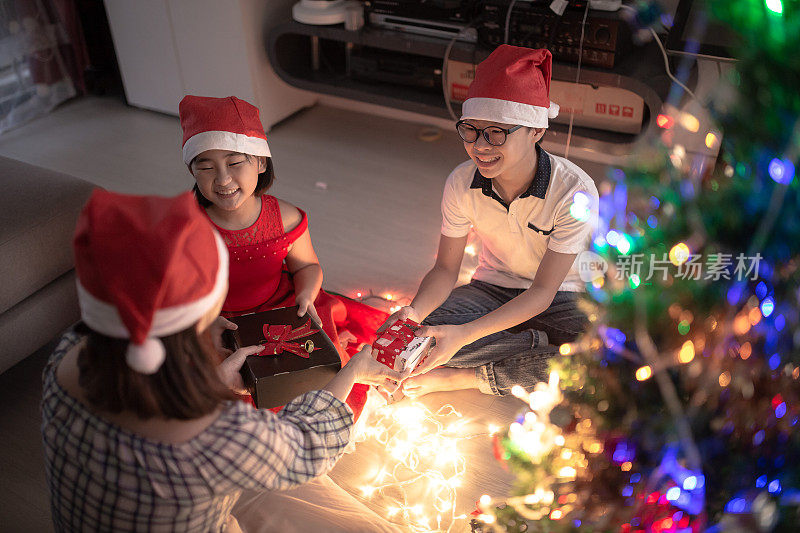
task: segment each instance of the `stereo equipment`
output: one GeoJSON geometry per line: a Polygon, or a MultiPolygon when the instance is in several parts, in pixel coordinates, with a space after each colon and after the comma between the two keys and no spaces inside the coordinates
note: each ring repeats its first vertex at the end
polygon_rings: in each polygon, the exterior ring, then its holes
{"type": "Polygon", "coordinates": [[[437,94],[441,94],[442,88],[442,63],[441,59],[413,55],[366,47],[353,50],[350,61],[350,74],[351,78],[366,82],[376,82],[407,86],[430,91],[437,94]]]}
{"type": "Polygon", "coordinates": [[[365,3],[366,10],[369,22],[378,27],[400,31],[450,39],[455,38],[461,41],[473,43],[477,42],[477,32],[472,28],[467,28],[472,14],[472,5],[475,0],[370,0],[365,3]]]}
{"type": "Polygon", "coordinates": [[[368,14],[376,14],[435,22],[444,22],[465,24],[469,21],[472,14],[470,5],[475,1],[463,0],[368,0],[364,4],[368,14]]]}
{"type": "MultiPolygon", "coordinates": [[[[533,48],[546,48],[550,43],[550,49],[556,61],[577,62],[580,46],[584,10],[575,8],[575,3],[560,17],[551,10],[547,2],[516,2],[508,22],[508,44],[533,48]]],[[[621,55],[630,47],[632,41],[627,24],[614,14],[590,11],[587,17],[583,43],[582,64],[589,66],[612,68],[621,55]]],[[[491,50],[504,42],[509,1],[499,0],[486,0],[479,3],[477,10],[477,21],[478,42],[491,50]]]]}
{"type": "Polygon", "coordinates": [[[370,13],[369,17],[369,21],[372,25],[388,29],[450,39],[455,38],[461,41],[473,43],[477,42],[477,31],[473,28],[469,28],[464,24],[459,24],[419,19],[414,19],[377,13],[370,13]]]}

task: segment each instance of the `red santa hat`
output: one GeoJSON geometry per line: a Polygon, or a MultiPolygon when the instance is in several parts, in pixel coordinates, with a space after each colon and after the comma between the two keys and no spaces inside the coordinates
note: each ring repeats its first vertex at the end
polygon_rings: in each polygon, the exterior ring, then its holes
{"type": "Polygon", "coordinates": [[[492,52],[489,57],[477,66],[475,78],[469,88],[467,97],[462,107],[462,120],[469,119],[482,120],[538,128],[547,128],[549,124],[548,119],[556,118],[560,107],[549,99],[552,64],[552,56],[549,50],[518,47],[507,45],[501,45],[492,52]]]}
{"type": "Polygon", "coordinates": [[[83,321],[93,330],[114,338],[130,339],[126,360],[131,369],[144,374],[152,374],[158,371],[165,358],[165,349],[158,337],[174,334],[190,327],[213,308],[226,293],[228,277],[228,256],[226,246],[199,208],[192,194],[188,192],[174,198],[124,195],[96,189],[79,216],[74,240],[79,302],[83,321]]]}
{"type": "Polygon", "coordinates": [[[265,133],[260,120],[258,108],[241,99],[234,97],[218,98],[187,95],[181,101],[179,105],[180,122],[183,129],[183,160],[187,165],[198,155],[204,151],[213,149],[228,150],[258,156],[271,156],[265,133]]]}

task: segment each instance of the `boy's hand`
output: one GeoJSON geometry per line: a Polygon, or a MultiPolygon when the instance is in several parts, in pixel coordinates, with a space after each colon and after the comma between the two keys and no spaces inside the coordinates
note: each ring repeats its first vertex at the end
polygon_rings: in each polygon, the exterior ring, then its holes
{"type": "Polygon", "coordinates": [[[438,326],[423,326],[414,333],[419,337],[435,337],[435,344],[428,353],[423,363],[417,366],[409,376],[414,376],[426,373],[434,368],[445,364],[464,346],[470,342],[462,325],[440,325],[438,326]]]}
{"type": "Polygon", "coordinates": [[[313,303],[314,299],[310,295],[302,294],[297,294],[295,300],[295,302],[298,307],[298,316],[303,316],[307,312],[316,323],[321,327],[322,323],[313,303]]]}
{"type": "Polygon", "coordinates": [[[395,323],[395,322],[410,319],[417,323],[420,321],[416,310],[410,306],[404,306],[388,317],[388,319],[377,329],[376,333],[379,335],[395,323]]]}
{"type": "Polygon", "coordinates": [[[230,355],[232,352],[223,345],[222,338],[222,333],[226,330],[235,330],[239,327],[234,323],[221,316],[218,316],[209,327],[211,337],[215,348],[218,353],[224,356],[230,355]]]}
{"type": "Polygon", "coordinates": [[[371,345],[366,345],[350,359],[344,367],[354,373],[353,374],[355,382],[371,385],[378,385],[384,388],[391,394],[395,392],[399,387],[402,380],[409,376],[406,374],[402,374],[377,361],[372,355],[372,349],[371,345]]]}

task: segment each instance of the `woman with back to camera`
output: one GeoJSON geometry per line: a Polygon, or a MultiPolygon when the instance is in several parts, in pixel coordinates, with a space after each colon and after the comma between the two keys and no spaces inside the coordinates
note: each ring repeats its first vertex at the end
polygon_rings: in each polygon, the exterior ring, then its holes
{"type": "MultiPolygon", "coordinates": [[[[53,521],[57,531],[240,531],[270,530],[263,511],[288,514],[293,508],[275,505],[281,493],[269,492],[247,496],[262,512],[247,525],[247,516],[234,518],[231,512],[243,490],[286,490],[307,483],[331,469],[348,443],[354,416],[344,401],[354,383],[385,384],[386,379],[398,380],[403,377],[373,359],[367,346],[350,360],[324,389],[308,392],[289,403],[281,412],[259,411],[236,399],[234,392],[242,387],[239,369],[247,356],[262,350],[258,346],[239,349],[217,366],[213,337],[222,332],[217,317],[227,292],[228,260],[226,247],[189,192],[174,198],[123,195],[96,190],[79,217],[74,243],[82,323],[64,336],[45,368],[42,410],[42,428],[53,521]]],[[[318,514],[330,513],[328,531],[345,531],[336,523],[360,524],[364,531],[390,531],[393,527],[355,501],[345,501],[338,491],[330,500],[337,510],[322,509],[318,514]]],[[[298,531],[306,526],[296,520],[298,531]]]]}

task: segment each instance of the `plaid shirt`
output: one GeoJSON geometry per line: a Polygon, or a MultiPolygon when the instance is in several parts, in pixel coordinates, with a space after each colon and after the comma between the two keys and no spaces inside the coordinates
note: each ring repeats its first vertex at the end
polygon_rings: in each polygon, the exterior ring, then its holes
{"type": "Polygon", "coordinates": [[[53,521],[57,531],[223,531],[229,514],[243,489],[287,489],[304,483],[327,472],[342,454],[349,439],[354,417],[350,408],[326,391],[311,391],[292,401],[281,412],[259,411],[241,402],[226,402],[218,419],[197,436],[182,444],[165,444],[135,435],[94,415],[62,389],[56,381],[56,368],[66,353],[83,339],[69,331],[60,342],[45,368],[42,408],[42,430],[53,521]]]}

